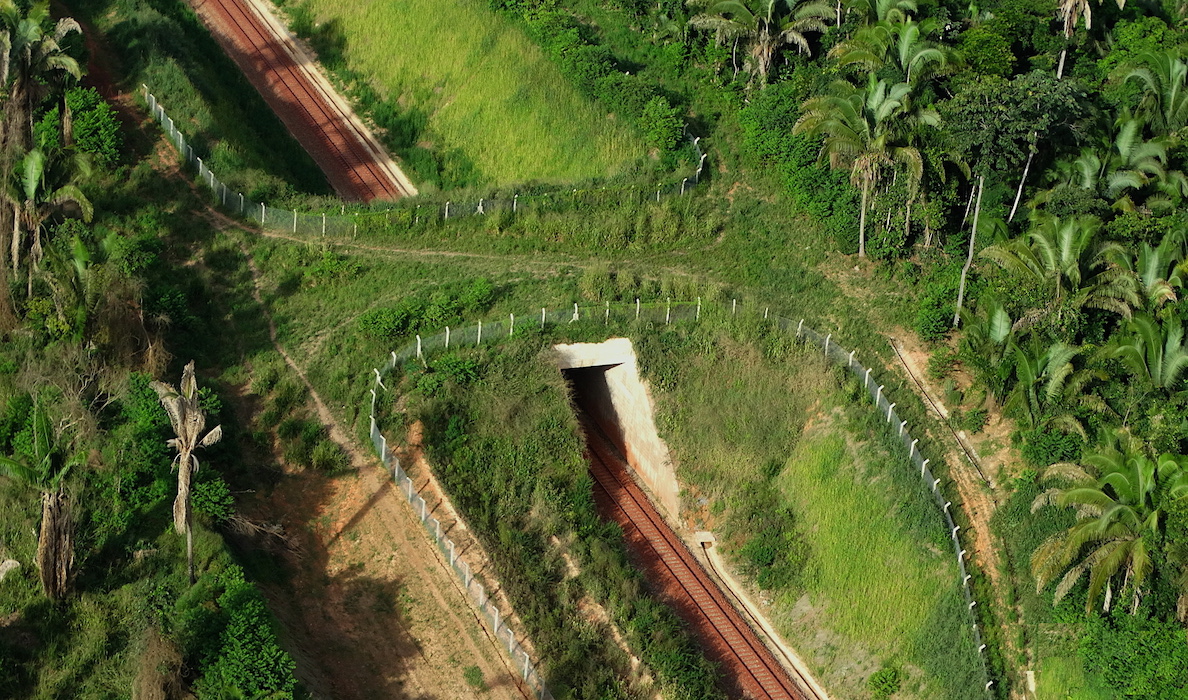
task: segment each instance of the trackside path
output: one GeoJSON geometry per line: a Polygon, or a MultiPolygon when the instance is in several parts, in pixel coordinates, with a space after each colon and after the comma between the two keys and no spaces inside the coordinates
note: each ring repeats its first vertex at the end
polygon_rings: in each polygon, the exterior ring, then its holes
{"type": "Polygon", "coordinates": [[[225,50],[290,131],[319,165],[336,191],[345,199],[367,201],[375,199],[392,200],[417,194],[415,188],[314,66],[313,59],[298,47],[280,24],[267,10],[248,0],[191,0],[193,7],[225,50]]]}

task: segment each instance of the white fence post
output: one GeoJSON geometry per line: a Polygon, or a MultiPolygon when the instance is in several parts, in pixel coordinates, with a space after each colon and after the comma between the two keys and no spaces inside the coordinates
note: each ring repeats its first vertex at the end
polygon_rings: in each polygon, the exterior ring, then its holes
{"type": "Polygon", "coordinates": [[[546,319],[546,308],[542,306],[541,311],[541,327],[542,331],[545,327],[546,319]]]}
{"type": "Polygon", "coordinates": [[[509,337],[514,336],[514,324],[515,320],[514,313],[509,314],[509,337]]]}
{"type": "Polygon", "coordinates": [[[477,331],[476,346],[481,345],[482,333],[482,324],[481,319],[479,322],[478,320],[477,331]]]}
{"type": "Polygon", "coordinates": [[[665,323],[667,326],[670,322],[671,312],[671,299],[669,296],[666,303],[666,318],[665,323]]]}
{"type": "Polygon", "coordinates": [[[640,300],[637,296],[636,301],[636,320],[638,320],[640,316],[640,300]]]}

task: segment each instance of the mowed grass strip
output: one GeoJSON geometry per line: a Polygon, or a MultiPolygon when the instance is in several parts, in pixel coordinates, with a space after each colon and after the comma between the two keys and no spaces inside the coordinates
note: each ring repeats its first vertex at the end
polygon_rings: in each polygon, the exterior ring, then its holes
{"type": "Polygon", "coordinates": [[[318,22],[337,21],[346,41],[345,58],[351,69],[371,77],[377,90],[389,97],[399,95],[401,106],[426,112],[434,147],[456,149],[475,164],[485,180],[494,185],[531,181],[574,181],[617,175],[646,154],[634,127],[611,118],[594,101],[581,95],[521,30],[474,0],[353,0],[309,0],[318,22]]]}

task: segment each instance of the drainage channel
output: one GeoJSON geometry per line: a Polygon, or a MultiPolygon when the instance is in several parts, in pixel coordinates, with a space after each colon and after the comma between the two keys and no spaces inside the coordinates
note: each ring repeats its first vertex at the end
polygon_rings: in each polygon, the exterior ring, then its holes
{"type": "Polygon", "coordinates": [[[728,686],[741,696],[765,700],[808,700],[811,696],[791,679],[681,540],[671,529],[630,474],[628,466],[612,435],[620,435],[617,426],[607,422],[605,413],[592,404],[590,393],[597,395],[597,376],[585,369],[579,377],[567,372],[574,390],[576,409],[587,440],[587,456],[594,481],[594,496],[601,515],[620,524],[630,552],[652,586],[690,627],[710,660],[718,664],[728,686]]]}

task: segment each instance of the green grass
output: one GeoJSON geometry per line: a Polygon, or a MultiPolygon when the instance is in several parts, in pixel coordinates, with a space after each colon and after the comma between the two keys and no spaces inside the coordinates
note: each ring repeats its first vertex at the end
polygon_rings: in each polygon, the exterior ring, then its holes
{"type": "Polygon", "coordinates": [[[660,430],[672,449],[684,491],[685,516],[718,533],[725,553],[751,583],[763,581],[773,623],[816,672],[825,687],[840,697],[863,696],[869,676],[887,663],[903,666],[910,697],[945,699],[977,697],[983,673],[973,646],[951,546],[933,501],[868,406],[857,403],[858,386],[839,382],[818,356],[790,346],[785,336],[769,334],[744,320],[728,333],[698,328],[638,340],[643,368],[655,387],[660,430]],[[778,538],[787,557],[782,578],[749,558],[763,541],[778,538]],[[776,524],[766,514],[779,513],[776,524]]]}
{"type": "Polygon", "coordinates": [[[404,0],[400,2],[340,2],[336,0],[308,0],[317,20],[331,25],[346,43],[343,53],[348,68],[370,77],[378,90],[386,97],[398,97],[402,108],[425,115],[434,150],[457,150],[476,167],[481,182],[504,184],[531,181],[578,181],[621,174],[646,154],[633,126],[608,118],[606,111],[578,93],[522,31],[478,1],[404,0]]]}
{"type": "Polygon", "coordinates": [[[1050,656],[1043,659],[1036,674],[1037,687],[1036,700],[1112,700],[1115,696],[1113,692],[1107,689],[1093,676],[1085,671],[1081,659],[1075,656],[1050,656]]]}

